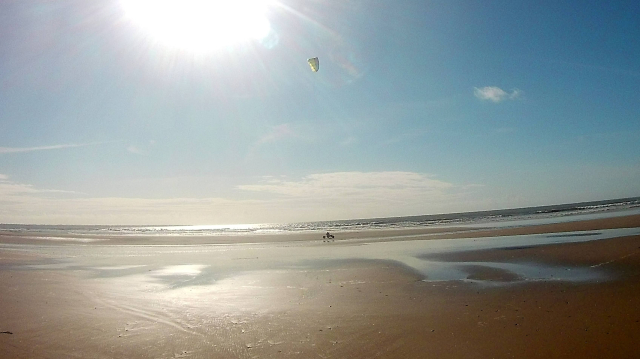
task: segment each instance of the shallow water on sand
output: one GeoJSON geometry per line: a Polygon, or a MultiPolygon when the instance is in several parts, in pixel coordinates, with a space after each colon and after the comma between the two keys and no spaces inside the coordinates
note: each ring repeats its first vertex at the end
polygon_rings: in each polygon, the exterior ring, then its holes
{"type": "Polygon", "coordinates": [[[436,254],[491,249],[505,249],[557,243],[580,242],[640,234],[640,227],[591,231],[510,236],[432,240],[398,240],[383,242],[360,240],[356,242],[301,242],[221,245],[54,245],[0,244],[0,249],[23,251],[41,255],[49,259],[46,263],[23,266],[22,269],[76,270],[98,278],[135,277],[168,289],[172,288],[213,285],[224,279],[248,272],[331,267],[345,261],[368,260],[394,262],[422,276],[424,281],[464,281],[489,284],[501,284],[543,280],[585,281],[605,279],[605,274],[596,267],[584,268],[546,265],[538,263],[484,262],[466,262],[444,261],[430,259],[436,254]],[[488,277],[473,275],[480,269],[494,273],[488,277]]]}

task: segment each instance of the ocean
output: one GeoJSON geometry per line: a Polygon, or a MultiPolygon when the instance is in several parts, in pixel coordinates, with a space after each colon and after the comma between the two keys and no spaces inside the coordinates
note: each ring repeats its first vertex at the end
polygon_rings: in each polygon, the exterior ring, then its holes
{"type": "Polygon", "coordinates": [[[50,236],[60,235],[93,236],[124,236],[128,235],[143,236],[196,236],[243,235],[316,232],[332,232],[414,228],[440,226],[472,226],[503,227],[551,223],[636,214],[640,214],[640,197],[522,208],[430,215],[327,221],[288,223],[238,224],[218,225],[112,225],[48,225],[26,224],[0,224],[0,231],[36,235],[43,232],[50,236]]]}

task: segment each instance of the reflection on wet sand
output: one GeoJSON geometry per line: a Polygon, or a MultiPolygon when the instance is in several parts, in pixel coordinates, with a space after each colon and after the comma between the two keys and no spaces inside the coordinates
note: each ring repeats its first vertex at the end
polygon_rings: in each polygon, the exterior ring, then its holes
{"type": "Polygon", "coordinates": [[[494,237],[379,242],[330,245],[313,243],[275,243],[209,246],[205,245],[175,246],[135,246],[105,245],[44,247],[24,245],[5,245],[5,247],[36,253],[44,253],[58,257],[58,262],[54,264],[30,265],[30,269],[67,269],[72,268],[93,273],[95,277],[142,276],[144,282],[162,283],[168,288],[201,285],[216,285],[219,280],[240,275],[247,271],[274,270],[284,270],[294,268],[320,268],[331,267],[335,262],[360,260],[391,261],[407,268],[422,276],[424,281],[468,280],[477,283],[482,282],[483,277],[473,273],[477,269],[501,271],[510,279],[504,281],[488,279],[493,282],[515,283],[520,281],[547,280],[584,281],[602,279],[604,274],[596,268],[584,268],[561,266],[538,263],[533,259],[523,262],[495,261],[475,262],[435,259],[439,254],[500,249],[505,250],[560,243],[571,243],[640,234],[640,229],[636,228],[605,229],[598,232],[578,232],[494,237]],[[107,265],[117,259],[118,265],[107,265]]]}

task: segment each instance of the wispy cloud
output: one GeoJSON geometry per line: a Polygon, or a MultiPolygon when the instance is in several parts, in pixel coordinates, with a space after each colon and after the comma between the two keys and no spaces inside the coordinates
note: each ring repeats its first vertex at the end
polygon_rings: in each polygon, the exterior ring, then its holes
{"type": "Polygon", "coordinates": [[[131,145],[127,147],[127,150],[128,152],[140,155],[145,155],[146,153],[139,148],[133,145],[131,145]]]}
{"type": "Polygon", "coordinates": [[[127,147],[127,151],[134,154],[141,155],[145,156],[148,155],[151,149],[155,144],[155,140],[151,140],[146,144],[140,145],[136,145],[132,144],[127,147]]]}
{"type": "Polygon", "coordinates": [[[359,143],[359,139],[357,137],[353,136],[349,136],[340,142],[340,145],[344,146],[348,146],[355,145],[359,143]]]}
{"type": "Polygon", "coordinates": [[[389,171],[387,172],[340,172],[309,175],[299,179],[276,178],[270,177],[264,179],[263,183],[238,186],[241,190],[257,192],[272,197],[269,201],[300,215],[334,219],[397,216],[414,214],[440,213],[453,211],[464,197],[478,189],[474,184],[464,186],[437,179],[431,175],[411,172],[389,171]]]}
{"type": "Polygon", "coordinates": [[[493,101],[491,102],[498,103],[508,99],[515,99],[519,97],[522,92],[518,89],[513,89],[510,94],[498,87],[487,86],[487,87],[478,88],[474,88],[474,96],[482,100],[493,101]]]}
{"type": "Polygon", "coordinates": [[[291,180],[275,179],[271,177],[267,178],[264,183],[260,184],[238,186],[238,188],[246,191],[265,192],[293,197],[314,199],[320,201],[327,198],[336,199],[356,199],[369,201],[380,199],[396,201],[412,198],[417,195],[439,194],[455,186],[449,183],[435,179],[427,175],[409,172],[339,172],[335,173],[313,174],[298,180],[291,180]]]}
{"type": "Polygon", "coordinates": [[[16,183],[10,180],[8,175],[0,174],[0,201],[4,201],[13,200],[21,196],[43,192],[36,189],[32,185],[16,183]]]}
{"type": "Polygon", "coordinates": [[[296,132],[292,129],[290,125],[285,123],[286,124],[281,124],[272,128],[271,131],[262,136],[256,143],[258,145],[274,142],[287,138],[292,138],[297,136],[296,132]]]}
{"type": "Polygon", "coordinates": [[[77,192],[60,190],[44,189],[39,189],[29,184],[18,183],[10,180],[8,175],[0,174],[0,202],[10,200],[14,201],[21,198],[26,195],[43,195],[45,196],[53,194],[78,194],[77,192]]]}
{"type": "Polygon", "coordinates": [[[47,146],[25,147],[0,147],[0,154],[17,153],[29,152],[38,151],[55,150],[69,148],[81,147],[97,145],[104,144],[108,142],[93,142],[95,143],[75,144],[64,144],[47,146]]]}
{"type": "Polygon", "coordinates": [[[92,197],[86,194],[40,189],[32,185],[13,182],[5,175],[0,176],[0,223],[29,223],[104,224],[175,224],[287,222],[395,216],[449,212],[454,211],[469,193],[477,190],[472,186],[461,186],[437,179],[430,175],[410,172],[338,172],[310,175],[296,179],[284,177],[266,177],[257,182],[235,187],[243,193],[230,193],[228,198],[213,197],[185,198],[92,197]]]}
{"type": "Polygon", "coordinates": [[[300,130],[299,125],[284,123],[272,127],[265,131],[259,138],[249,145],[246,157],[247,160],[257,160],[262,157],[265,153],[264,149],[274,145],[274,144],[289,143],[302,140],[302,141],[306,140],[302,134],[306,131],[300,130]]]}
{"type": "Polygon", "coordinates": [[[258,201],[245,201],[216,198],[170,198],[162,199],[111,197],[101,198],[81,197],[63,198],[33,194],[26,194],[13,198],[7,198],[0,193],[0,223],[69,224],[180,224],[225,223],[247,223],[251,221],[247,215],[258,211],[256,218],[262,213],[269,213],[270,209],[258,201]]]}

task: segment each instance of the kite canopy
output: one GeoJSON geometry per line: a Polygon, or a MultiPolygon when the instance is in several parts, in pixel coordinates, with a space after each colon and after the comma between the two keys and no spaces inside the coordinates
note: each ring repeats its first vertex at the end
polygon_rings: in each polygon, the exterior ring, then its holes
{"type": "Polygon", "coordinates": [[[317,72],[319,69],[319,61],[317,57],[312,58],[308,59],[308,62],[313,72],[317,72]]]}

